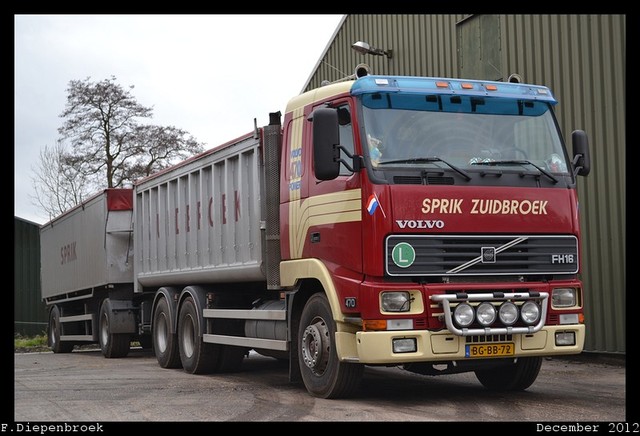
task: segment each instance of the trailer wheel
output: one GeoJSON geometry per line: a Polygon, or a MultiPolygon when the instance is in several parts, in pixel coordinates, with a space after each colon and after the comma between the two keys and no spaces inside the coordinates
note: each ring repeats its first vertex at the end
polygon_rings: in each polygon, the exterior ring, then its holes
{"type": "Polygon", "coordinates": [[[298,358],[302,378],[306,388],[311,395],[322,398],[344,398],[350,396],[358,387],[364,371],[364,365],[360,364],[340,362],[337,357],[335,343],[336,326],[332,316],[331,308],[326,297],[323,293],[316,293],[308,300],[303,310],[298,331],[298,358]]]}
{"type": "Polygon", "coordinates": [[[184,301],[180,308],[178,323],[178,338],[180,359],[185,372],[193,374],[202,374],[211,372],[215,370],[219,353],[220,346],[203,342],[199,330],[199,321],[200,315],[198,312],[197,307],[192,297],[187,297],[184,301]]]}
{"type": "Polygon", "coordinates": [[[531,386],[538,376],[542,363],[542,357],[527,357],[523,358],[518,358],[514,364],[507,366],[502,366],[486,370],[479,370],[475,371],[476,376],[483,386],[490,390],[499,391],[521,391],[526,389],[531,386]]]}
{"type": "Polygon", "coordinates": [[[61,334],[60,311],[57,305],[50,310],[49,323],[48,344],[54,353],[68,353],[72,351],[74,347],[74,343],[70,342],[62,342],[60,338],[61,334]]]}
{"type": "Polygon", "coordinates": [[[131,335],[121,333],[117,334],[111,333],[111,305],[109,299],[105,299],[102,304],[99,312],[98,331],[99,341],[102,353],[107,358],[113,358],[126,357],[130,349],[131,335]]]}
{"type": "Polygon", "coordinates": [[[181,366],[177,335],[172,333],[170,313],[168,303],[165,298],[161,298],[157,304],[154,313],[152,330],[153,348],[159,365],[164,368],[178,368],[181,366]]]}

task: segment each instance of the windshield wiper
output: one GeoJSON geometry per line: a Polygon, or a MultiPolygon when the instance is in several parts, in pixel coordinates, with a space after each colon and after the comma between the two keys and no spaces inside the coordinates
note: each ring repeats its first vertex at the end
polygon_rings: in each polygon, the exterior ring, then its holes
{"type": "Polygon", "coordinates": [[[453,170],[462,176],[468,181],[471,180],[471,176],[469,174],[453,165],[442,159],[438,157],[415,157],[417,158],[398,159],[379,162],[378,165],[382,165],[402,163],[430,163],[441,162],[448,166],[453,170]]]}
{"type": "Polygon", "coordinates": [[[493,161],[489,161],[475,162],[470,165],[484,165],[488,166],[505,165],[511,165],[509,164],[518,165],[528,165],[532,166],[538,170],[542,174],[549,178],[554,184],[558,183],[558,179],[550,173],[542,168],[527,160],[497,160],[493,161]]]}

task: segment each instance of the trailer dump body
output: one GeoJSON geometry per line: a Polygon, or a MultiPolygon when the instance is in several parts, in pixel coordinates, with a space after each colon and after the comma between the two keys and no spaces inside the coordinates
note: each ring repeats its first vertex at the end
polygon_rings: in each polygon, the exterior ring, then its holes
{"type": "Polygon", "coordinates": [[[262,178],[259,138],[249,135],[202,154],[180,165],[144,180],[136,186],[135,203],[136,228],[135,237],[136,257],[135,272],[137,288],[188,284],[257,281],[264,280],[261,232],[262,178]]]}
{"type": "Polygon", "coordinates": [[[70,299],[111,285],[122,284],[132,285],[133,279],[133,251],[132,230],[133,191],[129,189],[107,189],[81,204],[42,226],[40,231],[41,237],[41,262],[42,296],[45,301],[70,299]]]}

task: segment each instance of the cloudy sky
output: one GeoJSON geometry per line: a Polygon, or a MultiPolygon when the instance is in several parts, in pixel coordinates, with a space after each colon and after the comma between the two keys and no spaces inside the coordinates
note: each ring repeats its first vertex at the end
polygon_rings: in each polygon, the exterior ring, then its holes
{"type": "Polygon", "coordinates": [[[56,144],[69,81],[89,78],[96,82],[114,76],[122,87],[134,86],[132,93],[139,103],[154,108],[153,118],[145,122],[184,129],[209,148],[251,131],[255,117],[259,125],[268,124],[268,113],[284,109],[289,97],[299,94],[340,22],[342,15],[14,15],[14,58],[15,72],[14,95],[14,215],[42,225],[50,218],[34,204],[32,182],[41,149],[56,144]]]}

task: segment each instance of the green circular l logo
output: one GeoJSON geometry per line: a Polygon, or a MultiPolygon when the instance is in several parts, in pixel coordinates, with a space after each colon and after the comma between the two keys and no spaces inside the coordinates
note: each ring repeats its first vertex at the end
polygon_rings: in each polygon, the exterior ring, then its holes
{"type": "Polygon", "coordinates": [[[393,261],[398,267],[402,268],[406,268],[412,265],[415,260],[415,250],[410,244],[405,242],[396,244],[392,251],[392,257],[393,261]]]}

